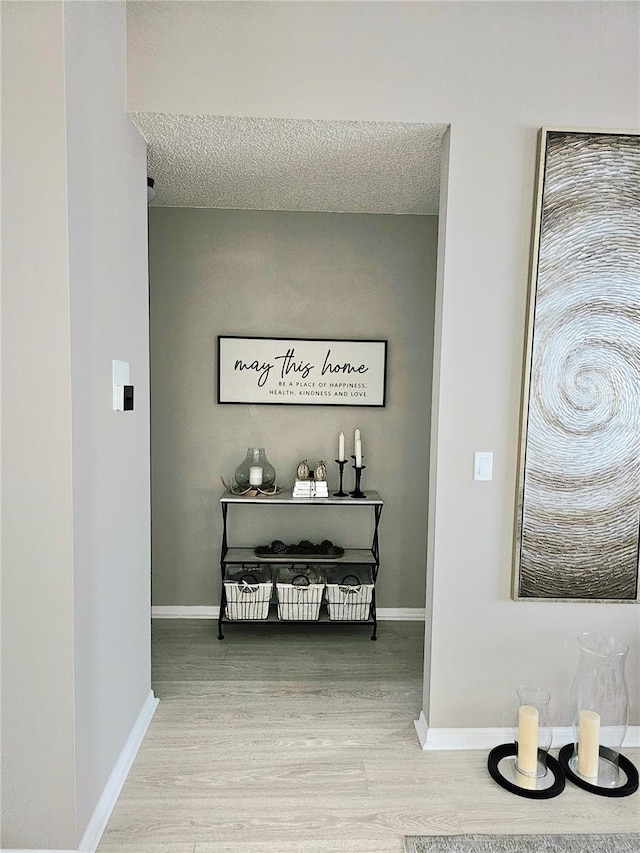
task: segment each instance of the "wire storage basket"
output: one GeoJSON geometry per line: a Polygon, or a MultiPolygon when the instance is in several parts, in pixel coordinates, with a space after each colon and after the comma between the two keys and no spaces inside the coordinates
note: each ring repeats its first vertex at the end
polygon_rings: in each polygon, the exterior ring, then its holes
{"type": "Polygon", "coordinates": [[[264,620],[268,617],[270,601],[273,593],[273,584],[271,566],[254,566],[244,565],[240,568],[228,569],[224,581],[226,601],[225,616],[231,620],[264,620]]]}
{"type": "Polygon", "coordinates": [[[283,621],[311,621],[318,620],[325,586],[322,568],[306,565],[302,566],[279,567],[276,585],[278,606],[278,618],[283,621]]]}
{"type": "Polygon", "coordinates": [[[336,621],[367,621],[370,613],[374,585],[370,566],[360,566],[356,565],[333,570],[327,578],[326,586],[329,618],[336,621]]]}

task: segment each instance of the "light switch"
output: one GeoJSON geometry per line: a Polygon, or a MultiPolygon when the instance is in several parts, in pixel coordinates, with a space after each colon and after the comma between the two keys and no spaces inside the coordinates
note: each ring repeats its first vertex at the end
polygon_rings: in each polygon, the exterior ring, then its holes
{"type": "Polygon", "coordinates": [[[492,481],[493,452],[474,452],[474,480],[479,481],[492,481]]]}
{"type": "Polygon", "coordinates": [[[124,387],[130,385],[130,366],[128,362],[113,360],[112,365],[113,389],[113,411],[124,411],[125,407],[124,402],[124,387]]]}

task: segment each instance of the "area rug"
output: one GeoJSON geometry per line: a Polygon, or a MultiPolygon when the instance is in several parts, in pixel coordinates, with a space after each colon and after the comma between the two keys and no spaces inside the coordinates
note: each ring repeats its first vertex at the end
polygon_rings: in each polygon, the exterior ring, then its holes
{"type": "Polygon", "coordinates": [[[640,853],[640,833],[621,834],[513,835],[487,835],[483,834],[442,836],[416,836],[403,838],[405,853],[640,853]]]}

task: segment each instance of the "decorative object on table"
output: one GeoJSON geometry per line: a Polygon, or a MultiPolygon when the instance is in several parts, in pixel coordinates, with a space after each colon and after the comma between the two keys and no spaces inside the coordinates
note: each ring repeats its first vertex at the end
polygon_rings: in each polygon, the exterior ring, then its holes
{"type": "Polygon", "coordinates": [[[289,568],[281,567],[278,571],[276,586],[278,605],[278,618],[283,621],[314,621],[318,619],[324,590],[324,579],[318,569],[307,565],[300,567],[293,566],[289,568]]]}
{"type": "Polygon", "coordinates": [[[297,480],[305,480],[309,479],[310,475],[310,468],[306,459],[299,462],[296,469],[296,476],[297,480]]]}
{"type": "Polygon", "coordinates": [[[360,429],[356,428],[354,434],[354,457],[356,461],[356,465],[361,466],[362,462],[362,448],[361,433],[360,429]]]}
{"type": "Polygon", "coordinates": [[[335,493],[333,493],[333,496],[338,497],[348,497],[347,493],[343,489],[343,481],[344,469],[346,464],[346,460],[335,459],[335,461],[339,467],[339,490],[335,493]]]}
{"type": "Polygon", "coordinates": [[[560,751],[560,761],[567,776],[573,783],[593,793],[612,797],[626,796],[638,790],[638,772],[631,762],[619,753],[627,731],[629,712],[629,701],[624,669],[629,646],[615,638],[599,634],[585,633],[578,637],[580,657],[572,685],[570,703],[574,736],[574,744],[568,744],[560,751]]]}
{"type": "Polygon", "coordinates": [[[329,618],[336,621],[366,621],[369,617],[373,595],[374,585],[371,567],[364,565],[351,565],[347,567],[338,567],[328,572],[326,582],[327,601],[329,618]]]}
{"type": "Polygon", "coordinates": [[[233,480],[220,477],[222,483],[227,491],[231,494],[249,498],[261,496],[274,496],[283,492],[289,486],[286,483],[281,486],[277,482],[267,489],[250,485],[245,488],[239,486],[233,480]]]}
{"type": "Polygon", "coordinates": [[[362,470],[366,467],[363,463],[361,432],[359,428],[356,428],[354,432],[354,453],[351,458],[355,461],[353,467],[355,471],[355,489],[349,493],[352,498],[366,498],[366,494],[363,493],[360,488],[362,470]]]}
{"type": "Polygon", "coordinates": [[[355,489],[349,493],[352,498],[366,498],[366,494],[361,491],[361,473],[367,466],[360,464],[359,467],[357,463],[352,466],[355,471],[355,489]]]}
{"type": "Polygon", "coordinates": [[[488,759],[488,770],[494,781],[511,792],[527,798],[546,799],[554,797],[561,793],[565,786],[565,775],[559,763],[549,755],[553,734],[549,712],[550,694],[537,686],[530,684],[522,684],[516,689],[517,705],[513,723],[514,742],[501,745],[490,751],[488,759]]]}
{"type": "Polygon", "coordinates": [[[217,402],[241,404],[279,404],[384,407],[386,394],[386,366],[387,340],[359,340],[243,337],[239,336],[218,336],[217,381],[217,402]]]}
{"type": "Polygon", "coordinates": [[[236,484],[243,490],[251,487],[267,492],[273,487],[276,481],[276,471],[269,461],[264,448],[258,447],[248,448],[245,457],[236,470],[235,475],[236,484]]]}
{"type": "Polygon", "coordinates": [[[325,461],[321,460],[317,462],[314,468],[314,478],[316,483],[322,481],[326,481],[327,477],[327,469],[325,461]]]}
{"type": "Polygon", "coordinates": [[[328,498],[328,485],[326,481],[317,481],[314,479],[310,478],[306,480],[295,480],[292,496],[295,498],[328,498]]]}
{"type": "Polygon", "coordinates": [[[344,468],[346,464],[345,445],[345,438],[344,433],[342,430],[339,434],[338,443],[338,453],[337,457],[334,461],[339,465],[339,490],[332,496],[339,497],[347,497],[347,493],[343,490],[343,482],[344,468]]]}
{"type": "Polygon", "coordinates": [[[638,555],[639,545],[640,411],[637,404],[640,328],[638,305],[640,209],[630,187],[637,187],[640,170],[640,135],[636,133],[587,132],[541,129],[535,228],[531,267],[522,412],[512,594],[515,599],[633,601],[638,599],[638,555]]]}
{"type": "Polygon", "coordinates": [[[330,540],[324,540],[319,544],[315,544],[308,540],[303,540],[294,544],[286,544],[280,540],[273,540],[270,545],[258,546],[254,549],[255,555],[259,557],[277,556],[306,557],[311,556],[318,559],[335,559],[344,556],[344,549],[336,545],[330,540]]]}

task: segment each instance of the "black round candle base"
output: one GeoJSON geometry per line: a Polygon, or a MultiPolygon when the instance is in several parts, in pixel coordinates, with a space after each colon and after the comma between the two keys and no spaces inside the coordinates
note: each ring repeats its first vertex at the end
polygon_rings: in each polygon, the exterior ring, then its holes
{"type": "MultiPolygon", "coordinates": [[[[530,789],[521,787],[505,777],[499,767],[501,761],[506,758],[517,755],[517,747],[515,743],[508,743],[497,746],[489,753],[487,765],[491,777],[502,787],[510,792],[522,797],[534,799],[548,799],[558,796],[565,789],[565,775],[559,762],[550,755],[546,755],[547,771],[553,778],[553,782],[549,787],[541,789],[530,789]]],[[[539,750],[539,757],[544,758],[544,753],[539,750]]]]}
{"type": "MultiPolygon", "coordinates": [[[[615,787],[605,787],[592,784],[575,773],[569,765],[574,752],[574,744],[570,743],[561,748],[559,755],[559,762],[567,778],[578,787],[598,795],[608,797],[623,797],[631,795],[637,791],[639,786],[639,776],[637,768],[627,757],[621,754],[617,754],[617,758],[620,771],[626,775],[626,781],[615,787]]],[[[610,761],[616,759],[616,753],[607,747],[599,746],[599,756],[610,761]]]]}

